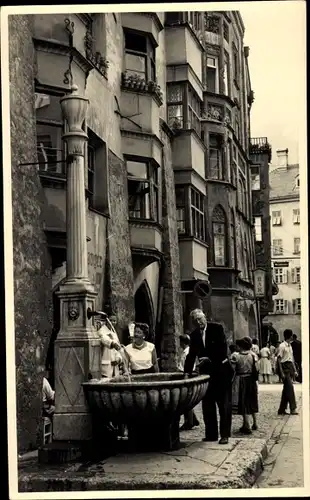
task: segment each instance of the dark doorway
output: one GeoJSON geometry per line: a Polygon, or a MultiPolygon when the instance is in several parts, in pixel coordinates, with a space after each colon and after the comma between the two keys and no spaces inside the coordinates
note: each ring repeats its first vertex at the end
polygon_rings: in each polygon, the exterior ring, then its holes
{"type": "Polygon", "coordinates": [[[150,337],[148,340],[153,343],[155,339],[154,330],[154,313],[151,295],[148,285],[144,280],[138,289],[135,294],[135,321],[145,323],[149,325],[150,331],[150,337]]]}

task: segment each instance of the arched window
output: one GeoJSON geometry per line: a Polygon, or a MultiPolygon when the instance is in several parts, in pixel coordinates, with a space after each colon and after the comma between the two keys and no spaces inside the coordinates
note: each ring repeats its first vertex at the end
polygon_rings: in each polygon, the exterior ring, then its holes
{"type": "Polygon", "coordinates": [[[227,222],[225,213],[222,207],[218,205],[213,211],[212,218],[213,245],[214,255],[214,266],[227,266],[227,222]]]}
{"type": "Polygon", "coordinates": [[[236,241],[235,232],[235,217],[234,212],[231,208],[230,227],[230,255],[231,265],[232,269],[237,267],[236,260],[236,249],[235,245],[236,241]]]}

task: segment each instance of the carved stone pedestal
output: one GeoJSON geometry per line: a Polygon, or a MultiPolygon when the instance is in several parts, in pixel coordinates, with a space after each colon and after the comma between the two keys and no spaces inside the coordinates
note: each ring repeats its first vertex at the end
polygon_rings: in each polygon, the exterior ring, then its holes
{"type": "Polygon", "coordinates": [[[55,342],[55,413],[53,421],[53,434],[54,440],[85,441],[92,438],[92,424],[91,417],[81,384],[91,378],[100,378],[100,341],[94,326],[94,318],[88,319],[87,314],[87,308],[94,310],[96,294],[92,286],[87,280],[76,282],[68,280],[59,290],[61,313],[61,323],[62,327],[55,342]]]}

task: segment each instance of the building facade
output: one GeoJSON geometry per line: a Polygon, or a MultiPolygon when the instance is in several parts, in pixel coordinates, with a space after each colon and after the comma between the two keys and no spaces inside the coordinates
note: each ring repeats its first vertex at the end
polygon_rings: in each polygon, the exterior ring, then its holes
{"type": "Polygon", "coordinates": [[[66,275],[66,150],[61,137],[67,126],[62,119],[59,99],[69,91],[72,80],[89,100],[88,116],[83,126],[88,135],[88,143],[85,147],[85,184],[89,278],[97,286],[97,308],[117,315],[119,337],[125,341],[123,331],[131,319],[148,323],[160,357],[162,371],[175,370],[178,351],[178,335],[190,326],[187,315],[193,307],[203,307],[211,318],[222,323],[229,340],[245,335],[256,336],[259,326],[259,310],[254,294],[255,248],[252,206],[250,144],[250,111],[253,100],[247,61],[250,49],[243,46],[244,26],[239,12],[164,12],[158,13],[60,14],[13,16],[9,20],[13,210],[14,224],[15,314],[19,449],[24,450],[33,447],[40,417],[42,366],[53,363],[53,345],[61,322],[57,292],[66,275]],[[197,294],[197,285],[204,289],[204,293],[197,294]]]}
{"type": "Polygon", "coordinates": [[[274,279],[280,291],[275,298],[273,311],[269,315],[269,319],[282,338],[283,329],[291,328],[300,339],[301,331],[301,279],[300,248],[300,196],[299,191],[300,185],[298,164],[290,165],[288,161],[288,149],[277,151],[277,167],[270,172],[270,212],[271,218],[270,222],[271,232],[272,263],[274,279]]]}
{"type": "Polygon", "coordinates": [[[255,236],[255,248],[257,281],[259,280],[261,272],[261,291],[256,290],[257,301],[259,305],[260,325],[260,341],[263,345],[268,339],[269,330],[264,320],[268,317],[268,314],[273,312],[274,306],[273,296],[278,294],[278,288],[274,280],[271,262],[271,237],[270,214],[270,196],[269,165],[271,161],[271,147],[266,137],[250,138],[251,174],[252,208],[255,236]]]}

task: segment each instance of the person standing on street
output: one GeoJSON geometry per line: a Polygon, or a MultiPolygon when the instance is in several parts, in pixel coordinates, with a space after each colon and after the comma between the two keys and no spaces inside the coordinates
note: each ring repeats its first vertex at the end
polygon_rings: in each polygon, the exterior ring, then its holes
{"type": "Polygon", "coordinates": [[[259,371],[261,374],[263,378],[263,383],[268,382],[266,383],[270,383],[270,375],[272,375],[271,355],[270,350],[267,343],[265,343],[260,351],[259,371]]]}
{"type": "Polygon", "coordinates": [[[227,444],[231,434],[232,412],[232,381],[234,372],[228,356],[228,350],[226,338],[222,325],[212,322],[207,322],[206,316],[201,309],[196,309],[191,312],[191,318],[195,328],[190,337],[190,348],[185,362],[184,373],[191,375],[197,356],[199,361],[197,367],[201,374],[209,374],[210,378],[209,385],[205,396],[202,401],[203,418],[205,425],[205,436],[204,441],[218,441],[218,426],[216,405],[218,406],[220,418],[220,437],[219,444],[227,444]]]}
{"type": "Polygon", "coordinates": [[[293,331],[287,328],[284,332],[284,341],[280,344],[278,354],[278,364],[279,368],[280,376],[283,382],[283,387],[280,405],[278,411],[278,415],[287,415],[286,409],[289,404],[291,415],[298,415],[295,395],[293,383],[293,380],[296,373],[294,362],[293,352],[291,344],[293,339],[293,331]]]}
{"type": "Polygon", "coordinates": [[[296,377],[296,381],[301,383],[302,381],[302,346],[301,341],[298,340],[296,334],[293,334],[293,340],[291,344],[293,352],[294,359],[298,374],[296,377]]]}

